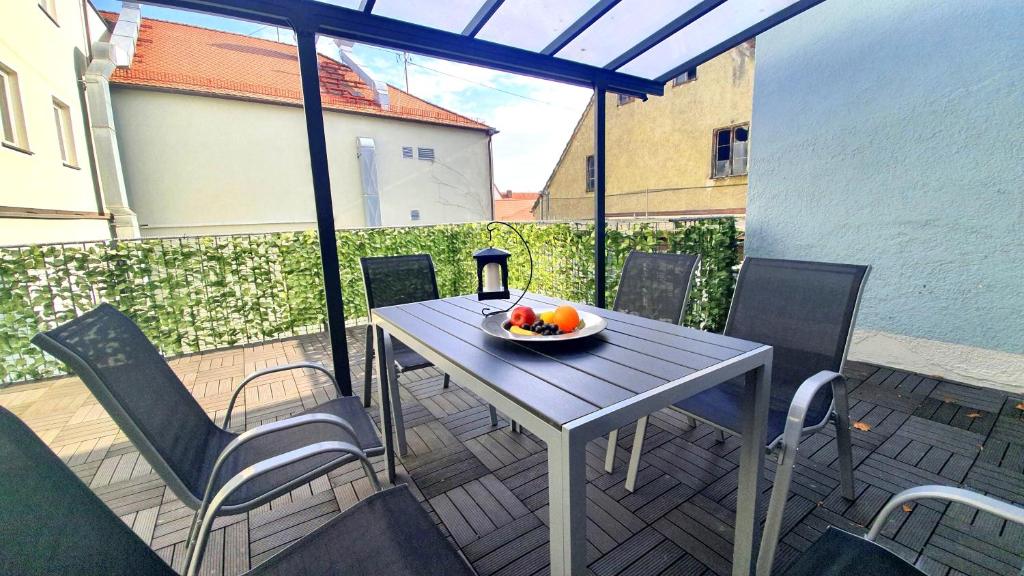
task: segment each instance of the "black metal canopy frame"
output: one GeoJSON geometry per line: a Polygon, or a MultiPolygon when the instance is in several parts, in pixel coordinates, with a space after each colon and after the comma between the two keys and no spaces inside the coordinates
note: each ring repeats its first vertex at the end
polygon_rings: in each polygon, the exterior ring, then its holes
{"type": "MultiPolygon", "coordinates": [[[[638,10],[637,0],[598,0],[535,51],[477,37],[488,32],[488,22],[498,25],[505,9],[513,12],[525,10],[522,5],[496,0],[481,0],[475,13],[464,15],[460,34],[404,19],[383,16],[375,11],[391,14],[417,4],[424,5],[423,15],[449,7],[424,0],[379,0],[358,0],[324,0],[152,0],[148,4],[197,11],[292,29],[296,36],[327,307],[327,316],[334,371],[343,395],[352,395],[340,277],[315,38],[320,34],[594,89],[595,101],[595,303],[605,307],[605,95],[609,92],[640,97],[663,94],[664,85],[676,76],[810,8],[823,0],[682,0],[662,5],[659,10],[638,10]],[[587,47],[607,44],[607,35],[631,22],[641,22],[626,40],[627,47],[596,66],[587,47]]],[[[545,20],[544,10],[533,9],[533,15],[545,20]]]]}

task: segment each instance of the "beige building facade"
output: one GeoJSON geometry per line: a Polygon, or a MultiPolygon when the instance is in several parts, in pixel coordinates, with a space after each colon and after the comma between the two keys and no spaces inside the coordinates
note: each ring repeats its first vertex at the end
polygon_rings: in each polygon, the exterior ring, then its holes
{"type": "Polygon", "coordinates": [[[103,207],[102,192],[92,152],[85,91],[79,85],[91,56],[91,43],[107,32],[105,26],[91,7],[84,9],[81,0],[5,0],[0,11],[0,188],[0,245],[8,245],[109,239],[111,235],[110,220],[103,207]]]}
{"type": "MultiPolygon", "coordinates": [[[[754,44],[750,41],[680,76],[665,87],[665,95],[645,101],[608,94],[606,105],[606,208],[608,217],[678,217],[727,214],[741,216],[745,214],[754,68],[754,44]]],[[[592,100],[581,118],[534,209],[539,219],[554,220],[594,218],[593,176],[594,113],[592,100]]]]}
{"type": "MultiPolygon", "coordinates": [[[[114,85],[111,92],[130,204],[138,216],[142,237],[245,233],[312,229],[317,226],[304,117],[302,107],[114,85]]],[[[440,126],[419,122],[324,110],[335,223],[338,228],[366,226],[359,138],[373,140],[381,225],[392,226],[487,220],[491,214],[489,133],[483,130],[440,126]],[[432,160],[419,159],[420,148],[432,150],[432,160]],[[403,148],[414,150],[410,156],[403,155],[403,148]]]]}

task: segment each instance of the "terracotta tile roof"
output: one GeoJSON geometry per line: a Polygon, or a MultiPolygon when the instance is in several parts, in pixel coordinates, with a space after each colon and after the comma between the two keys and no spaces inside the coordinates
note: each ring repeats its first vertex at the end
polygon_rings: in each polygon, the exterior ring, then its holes
{"type": "Polygon", "coordinates": [[[540,194],[536,192],[513,192],[509,191],[502,193],[503,198],[507,199],[518,200],[527,200],[534,201],[540,194]]]}
{"type": "MultiPolygon", "coordinates": [[[[301,90],[296,46],[290,44],[173,22],[143,18],[133,60],[130,66],[117,68],[110,79],[112,84],[156,87],[208,95],[220,95],[291,104],[301,103],[301,90]]],[[[372,97],[372,89],[350,68],[335,60],[320,54],[320,67],[322,103],[325,109],[354,112],[487,130],[487,125],[430,103],[389,85],[390,107],[385,111],[372,97]]],[[[118,13],[102,12],[102,16],[110,23],[116,22],[118,13]]]]}
{"type": "Polygon", "coordinates": [[[494,199],[494,217],[496,220],[513,221],[531,221],[535,220],[535,216],[532,211],[532,209],[540,193],[531,193],[513,192],[511,193],[504,193],[501,199],[494,199]]]}

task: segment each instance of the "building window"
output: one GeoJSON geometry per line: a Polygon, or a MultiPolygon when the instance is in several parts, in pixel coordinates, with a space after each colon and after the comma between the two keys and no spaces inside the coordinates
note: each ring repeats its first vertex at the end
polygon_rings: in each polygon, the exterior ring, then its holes
{"type": "Polygon", "coordinates": [[[417,149],[417,153],[418,159],[423,160],[434,162],[435,158],[435,152],[433,148],[425,148],[421,147],[417,149]]]}
{"type": "Polygon", "coordinates": [[[402,158],[407,159],[413,159],[413,148],[410,146],[402,146],[402,158]]]}
{"type": "Polygon", "coordinates": [[[410,211],[410,220],[413,221],[419,221],[420,219],[420,211],[417,209],[415,209],[410,211]]]}
{"type": "Polygon", "coordinates": [[[62,160],[64,164],[70,167],[76,167],[78,165],[69,107],[62,102],[54,98],[53,105],[55,124],[57,131],[57,138],[62,160]]]}
{"type": "Polygon", "coordinates": [[[630,95],[618,94],[618,106],[622,106],[631,102],[636,98],[630,95]]]}
{"type": "Polygon", "coordinates": [[[732,176],[747,175],[748,159],[749,125],[738,126],[716,130],[714,134],[714,147],[713,178],[720,178],[732,176]]]}
{"type": "Polygon", "coordinates": [[[586,192],[593,192],[596,187],[596,170],[595,159],[593,155],[588,155],[586,158],[586,192]]]}
{"type": "Polygon", "coordinates": [[[0,64],[0,137],[5,144],[25,151],[28,147],[20,98],[20,94],[17,74],[10,69],[0,64]]]}
{"type": "Polygon", "coordinates": [[[697,80],[697,68],[695,67],[685,71],[680,74],[673,79],[673,86],[678,86],[697,80]]]}
{"type": "Polygon", "coordinates": [[[56,25],[57,22],[57,17],[56,0],[38,0],[38,5],[56,25]]]}

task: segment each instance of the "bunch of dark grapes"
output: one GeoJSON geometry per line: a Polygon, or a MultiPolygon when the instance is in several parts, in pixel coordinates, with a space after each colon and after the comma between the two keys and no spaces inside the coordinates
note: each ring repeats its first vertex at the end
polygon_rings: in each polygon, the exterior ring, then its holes
{"type": "Polygon", "coordinates": [[[548,323],[539,320],[526,328],[540,335],[558,335],[563,333],[557,325],[548,323]]]}

